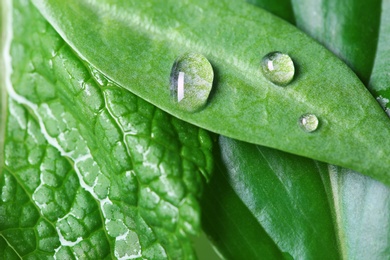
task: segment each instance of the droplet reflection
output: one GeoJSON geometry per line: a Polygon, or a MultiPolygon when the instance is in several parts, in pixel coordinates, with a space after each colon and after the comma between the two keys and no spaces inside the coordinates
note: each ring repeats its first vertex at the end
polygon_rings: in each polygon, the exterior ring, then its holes
{"type": "Polygon", "coordinates": [[[290,56],[286,54],[279,52],[272,52],[263,57],[261,62],[261,66],[263,74],[267,79],[277,85],[281,86],[285,86],[291,82],[294,78],[295,70],[294,64],[290,56]]]}
{"type": "Polygon", "coordinates": [[[214,75],[213,69],[207,58],[200,54],[196,53],[188,53],[178,58],[173,65],[170,77],[170,86],[171,94],[175,101],[181,109],[191,112],[195,112],[204,107],[211,91],[214,75]]]}
{"type": "Polygon", "coordinates": [[[304,130],[307,132],[312,132],[318,129],[319,121],[316,115],[308,113],[301,116],[299,120],[299,123],[303,130],[304,130]]]}

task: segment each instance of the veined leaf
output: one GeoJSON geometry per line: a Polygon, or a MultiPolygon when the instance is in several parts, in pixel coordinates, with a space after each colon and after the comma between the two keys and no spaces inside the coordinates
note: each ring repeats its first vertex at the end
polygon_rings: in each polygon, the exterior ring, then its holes
{"type": "MultiPolygon", "coordinates": [[[[7,112],[4,151],[4,159],[1,163],[3,171],[0,177],[1,198],[0,205],[0,244],[4,246],[3,253],[11,258],[84,258],[99,259],[108,258],[191,259],[195,257],[189,236],[198,233],[200,229],[200,221],[198,201],[202,190],[202,173],[207,179],[211,169],[211,140],[206,132],[176,119],[109,81],[81,61],[28,1],[13,1],[12,13],[13,24],[7,23],[7,38],[3,60],[10,62],[12,56],[12,76],[5,81],[10,98],[7,112]]],[[[8,78],[10,71],[7,66],[8,78]]]]}
{"type": "Polygon", "coordinates": [[[353,169],[390,184],[388,170],[390,122],[376,102],[354,74],[341,62],[328,51],[292,26],[264,11],[240,2],[203,0],[192,3],[172,1],[149,1],[145,2],[131,1],[92,2],[88,1],[55,1],[33,0],[37,7],[66,41],[80,56],[110,79],[177,117],[218,133],[241,140],[264,145],[353,169]],[[216,72],[215,87],[207,107],[196,113],[181,111],[170,95],[169,80],[172,65],[178,56],[189,51],[201,52],[210,60],[216,72]],[[276,86],[265,78],[260,71],[260,62],[263,56],[274,51],[283,51],[292,57],[297,70],[294,80],[284,88],[276,86]],[[312,113],[319,118],[319,130],[309,134],[299,127],[298,120],[305,113],[312,113]]]}

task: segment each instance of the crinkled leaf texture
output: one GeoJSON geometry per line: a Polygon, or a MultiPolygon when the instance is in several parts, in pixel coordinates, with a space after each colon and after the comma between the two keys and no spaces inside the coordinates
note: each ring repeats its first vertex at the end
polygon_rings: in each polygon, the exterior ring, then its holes
{"type": "Polygon", "coordinates": [[[77,57],[71,49],[27,0],[14,0],[11,13],[11,1],[1,2],[2,9],[9,8],[4,14],[9,19],[3,28],[7,32],[3,55],[4,66],[12,66],[12,75],[9,67],[2,76],[2,90],[6,87],[9,95],[8,104],[3,106],[2,118],[4,145],[0,178],[0,255],[8,259],[43,259],[55,257],[59,259],[100,259],[109,258],[128,259],[137,258],[160,259],[191,259],[195,257],[189,236],[198,233],[200,229],[200,212],[198,201],[201,194],[203,181],[211,173],[211,140],[206,131],[196,128],[176,119],[107,80],[77,57]]]}

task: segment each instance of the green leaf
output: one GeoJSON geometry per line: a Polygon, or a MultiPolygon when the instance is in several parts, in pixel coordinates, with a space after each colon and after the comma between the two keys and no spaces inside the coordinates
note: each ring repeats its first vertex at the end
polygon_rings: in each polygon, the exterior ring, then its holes
{"type": "MultiPolygon", "coordinates": [[[[10,97],[6,112],[4,157],[1,163],[0,187],[1,191],[0,210],[0,243],[6,245],[4,252],[12,258],[31,258],[42,259],[56,257],[60,259],[79,258],[101,259],[108,258],[191,259],[195,257],[189,237],[200,232],[200,212],[198,202],[201,194],[204,178],[209,178],[212,164],[211,151],[211,140],[206,132],[176,119],[116,85],[82,62],[29,2],[21,0],[13,2],[13,8],[6,18],[13,18],[12,29],[8,20],[6,47],[2,61],[9,62],[12,56],[12,69],[11,82],[4,80],[10,97]],[[14,35],[10,43],[11,31],[14,35]]],[[[7,67],[6,77],[10,77],[10,67],[7,67]]],[[[0,5],[10,8],[8,1],[0,5]]]]}
{"type": "MultiPolygon", "coordinates": [[[[233,255],[252,253],[247,259],[257,259],[261,257],[261,252],[255,251],[253,247],[261,249],[278,247],[289,252],[297,258],[312,259],[320,258],[367,259],[387,259],[390,254],[389,234],[390,210],[390,189],[381,183],[349,170],[333,166],[328,166],[301,158],[224,138],[220,140],[222,160],[216,163],[221,172],[216,172],[206,193],[213,201],[203,202],[208,210],[203,215],[208,233],[215,240],[215,244],[227,259],[233,255]],[[302,252],[296,252],[298,248],[295,241],[302,241],[302,232],[279,239],[289,231],[281,228],[279,223],[291,218],[291,230],[301,230],[302,218],[284,212],[306,204],[310,204],[303,211],[310,219],[309,224],[302,227],[306,228],[316,223],[324,223],[329,215],[333,220],[333,231],[338,244],[338,249],[331,249],[335,240],[330,240],[322,245],[317,244],[324,241],[320,234],[313,232],[308,243],[304,243],[302,252]],[[268,230],[266,236],[270,235],[271,241],[265,242],[253,241],[245,244],[245,233],[264,228],[268,230]],[[243,205],[236,215],[231,213],[228,205],[234,204],[241,200],[243,205]],[[248,228],[247,222],[252,223],[253,217],[242,217],[245,211],[253,211],[253,216],[257,216],[257,222],[248,228]],[[287,190],[300,190],[299,196],[295,193],[280,195],[286,190],[275,180],[282,180],[287,190]],[[330,256],[320,256],[313,252],[317,249],[322,255],[328,249],[336,255],[330,256]],[[229,198],[218,196],[221,190],[230,190],[229,198]],[[217,215],[220,220],[218,227],[212,226],[211,221],[217,215]],[[312,209],[317,202],[322,200],[324,209],[317,209],[312,209]],[[242,240],[241,247],[236,247],[235,240],[242,240]],[[221,239],[221,231],[224,237],[234,237],[234,240],[221,239]],[[287,250],[284,244],[289,242],[294,245],[287,250]],[[311,202],[313,192],[320,197],[311,202]],[[311,189],[314,185],[318,185],[315,192],[311,189]],[[269,219],[276,223],[271,227],[269,219]],[[310,215],[314,210],[319,214],[310,215]],[[328,208],[325,214],[320,211],[328,208]],[[212,208],[213,203],[220,206],[212,208]],[[227,228],[234,225],[236,229],[227,228]],[[326,195],[330,199],[326,203],[326,195]],[[236,230],[246,230],[238,233],[236,230]],[[223,180],[225,184],[220,187],[223,180]],[[307,255],[312,253],[311,258],[307,255]]],[[[313,10],[312,5],[305,5],[306,9],[313,10]]]]}
{"type": "Polygon", "coordinates": [[[205,230],[223,256],[228,259],[236,259],[241,255],[246,259],[280,259],[282,254],[286,257],[290,256],[295,259],[386,259],[390,254],[389,234],[390,226],[390,188],[365,176],[347,170],[313,161],[309,159],[223,137],[219,138],[220,149],[219,160],[216,159],[216,172],[205,192],[202,204],[204,209],[203,220],[205,230]]]}
{"type": "Polygon", "coordinates": [[[368,83],[374,62],[378,40],[379,29],[381,13],[381,2],[387,2],[382,0],[366,1],[356,1],[352,0],[344,1],[327,0],[305,1],[292,1],[297,26],[323,44],[350,66],[366,85],[368,83]]]}
{"type": "Polygon", "coordinates": [[[382,1],[381,18],[377,50],[375,58],[375,61],[369,84],[369,88],[374,95],[386,110],[387,114],[390,114],[390,106],[389,102],[390,96],[390,76],[389,78],[390,62],[389,64],[390,57],[390,5],[389,1],[382,1]]]}
{"type": "Polygon", "coordinates": [[[291,0],[280,0],[276,1],[272,0],[247,0],[247,2],[255,5],[266,10],[271,13],[281,18],[286,21],[290,22],[291,24],[295,24],[295,18],[292,5],[291,0]]]}
{"type": "Polygon", "coordinates": [[[360,174],[347,169],[333,166],[329,166],[329,174],[326,174],[324,180],[324,186],[328,188],[328,193],[331,197],[333,201],[331,203],[334,209],[335,219],[342,251],[345,259],[387,259],[390,255],[390,245],[389,241],[390,235],[390,189],[382,183],[360,174]]]}
{"type": "MultiPolygon", "coordinates": [[[[387,93],[380,97],[378,91],[388,84],[384,81],[387,75],[385,62],[387,45],[386,40],[389,30],[388,15],[390,11],[388,1],[354,2],[326,1],[321,5],[328,7],[319,9],[317,4],[303,5],[299,2],[293,3],[299,21],[298,26],[303,27],[311,35],[334,51],[339,57],[343,58],[366,83],[370,77],[370,84],[367,86],[382,104],[386,105],[386,98],[390,98],[387,93]],[[317,21],[321,21],[322,26],[312,22],[309,14],[313,12],[313,8],[317,10],[317,21]],[[326,27],[330,24],[338,24],[333,27],[326,27]],[[372,62],[376,58],[374,69],[372,62]],[[334,33],[339,31],[346,33],[334,33]]],[[[390,256],[390,245],[388,241],[390,234],[390,189],[369,178],[364,177],[357,173],[346,169],[330,166],[329,183],[324,184],[332,188],[329,191],[334,201],[334,207],[338,214],[337,219],[340,231],[345,241],[342,249],[349,258],[363,258],[382,259],[390,256]]],[[[383,161],[383,165],[387,165],[387,161],[383,161]]]]}
{"type": "Polygon", "coordinates": [[[328,51],[292,26],[262,10],[240,2],[203,0],[193,4],[174,1],[150,1],[146,2],[132,1],[91,2],[87,1],[55,1],[33,0],[37,7],[72,48],[86,61],[116,83],[174,115],[196,125],[230,137],[271,147],[353,169],[390,184],[388,169],[389,147],[390,122],[377,103],[351,71],[328,51]],[[189,51],[201,53],[209,59],[217,75],[212,95],[206,108],[196,113],[190,113],[180,110],[170,96],[169,81],[172,65],[176,58],[189,51]],[[292,83],[283,88],[277,87],[262,76],[260,62],[263,56],[272,51],[281,51],[291,56],[297,69],[297,73],[292,83]],[[305,113],[315,114],[320,119],[320,128],[313,133],[306,133],[299,127],[298,120],[305,113]]]}
{"type": "Polygon", "coordinates": [[[241,142],[221,136],[219,140],[220,150],[220,159],[216,161],[216,173],[205,193],[207,196],[204,200],[203,205],[205,209],[204,218],[204,228],[227,259],[236,259],[240,254],[245,255],[244,259],[281,259],[280,255],[290,256],[294,259],[340,259],[340,254],[337,243],[338,236],[333,222],[331,209],[322,180],[322,174],[327,171],[327,166],[309,159],[295,156],[267,148],[241,142]],[[273,255],[266,255],[269,250],[276,251],[273,255]],[[239,245],[234,241],[240,241],[239,245]]]}

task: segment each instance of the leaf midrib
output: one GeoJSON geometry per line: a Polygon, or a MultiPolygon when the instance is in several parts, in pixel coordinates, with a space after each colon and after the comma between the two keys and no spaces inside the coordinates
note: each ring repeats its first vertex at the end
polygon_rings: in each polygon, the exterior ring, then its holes
{"type": "MultiPolygon", "coordinates": [[[[6,57],[9,47],[10,39],[9,41],[10,34],[9,30],[12,25],[10,25],[11,20],[10,16],[13,14],[10,11],[11,7],[9,5],[8,1],[2,1],[0,4],[0,11],[1,23],[0,30],[1,34],[0,41],[0,50],[1,54],[0,63],[0,162],[4,162],[4,149],[5,135],[7,116],[7,100],[8,96],[6,88],[6,84],[8,84],[9,77],[10,71],[10,64],[6,64],[6,57]]],[[[3,169],[0,166],[0,175],[1,177],[3,169]]]]}

